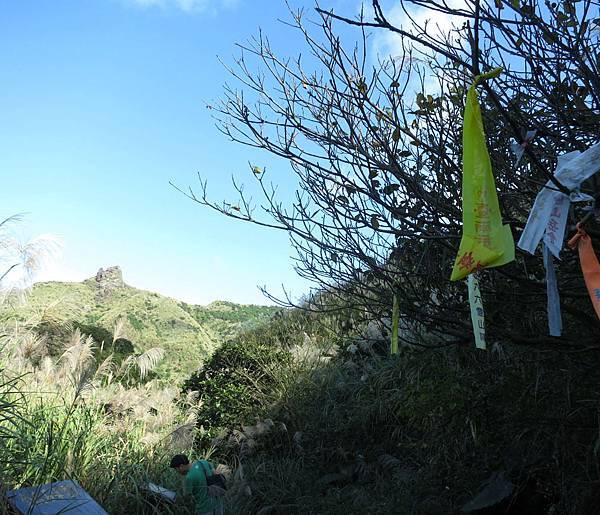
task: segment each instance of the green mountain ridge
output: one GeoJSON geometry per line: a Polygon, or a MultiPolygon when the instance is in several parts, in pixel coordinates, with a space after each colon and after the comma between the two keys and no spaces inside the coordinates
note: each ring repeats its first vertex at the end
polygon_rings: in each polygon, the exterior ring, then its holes
{"type": "Polygon", "coordinates": [[[269,319],[279,308],[272,306],[244,305],[223,301],[216,301],[206,306],[189,304],[160,294],[135,288],[124,283],[118,266],[105,270],[101,269],[96,276],[79,283],[61,282],[50,282],[36,283],[27,294],[27,302],[21,305],[9,302],[0,309],[0,323],[36,321],[43,324],[82,324],[101,328],[112,333],[119,320],[123,320],[123,336],[133,343],[136,353],[140,353],[154,347],[162,347],[167,353],[156,371],[162,378],[182,378],[198,368],[203,361],[221,344],[242,330],[248,329],[269,319]]]}

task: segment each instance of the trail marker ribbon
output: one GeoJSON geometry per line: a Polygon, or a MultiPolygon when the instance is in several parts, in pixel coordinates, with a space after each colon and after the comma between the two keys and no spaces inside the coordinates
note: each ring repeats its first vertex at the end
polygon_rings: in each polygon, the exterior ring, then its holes
{"type": "Polygon", "coordinates": [[[533,129],[535,130],[527,131],[526,135],[522,143],[511,143],[511,148],[516,157],[516,161],[515,165],[518,166],[520,161],[522,157],[525,152],[525,148],[533,139],[537,133],[537,129],[533,129]]]}
{"type": "Polygon", "coordinates": [[[501,73],[502,68],[498,68],[486,74],[477,76],[468,91],[464,114],[463,139],[463,179],[462,186],[463,220],[463,234],[451,277],[452,282],[461,279],[481,268],[500,266],[514,260],[514,241],[509,226],[502,223],[496,189],[489,154],[487,148],[480,107],[477,98],[476,84],[481,80],[496,77],[501,73]]]}
{"type": "Polygon", "coordinates": [[[562,317],[560,307],[560,300],[552,254],[548,249],[547,245],[543,244],[543,259],[546,272],[547,302],[547,309],[549,333],[551,336],[560,337],[562,333],[562,317]]]}
{"type": "Polygon", "coordinates": [[[600,143],[588,148],[585,152],[575,151],[558,156],[555,178],[573,192],[569,196],[555,189],[553,182],[549,180],[542,190],[537,195],[525,228],[517,245],[533,255],[539,243],[543,238],[544,265],[546,270],[547,294],[548,299],[547,308],[549,331],[551,336],[560,336],[562,332],[562,325],[559,296],[552,256],[558,258],[563,244],[570,203],[574,202],[595,200],[590,195],[579,193],[579,188],[582,182],[600,170],[600,143]]]}
{"type": "Polygon", "coordinates": [[[470,274],[467,279],[468,283],[468,289],[471,317],[475,339],[476,347],[480,349],[486,349],[485,334],[485,324],[483,304],[478,281],[474,274],[470,274]]]}
{"type": "Polygon", "coordinates": [[[587,201],[594,199],[588,195],[579,193],[580,184],[600,170],[600,142],[583,152],[575,151],[559,156],[554,176],[573,193],[569,196],[555,189],[552,181],[548,181],[543,189],[538,193],[524,230],[518,243],[518,247],[533,254],[542,238],[553,255],[558,258],[563,244],[570,202],[587,201]]]}
{"type": "Polygon", "coordinates": [[[399,301],[398,297],[396,293],[394,293],[393,298],[392,323],[391,345],[390,352],[392,355],[397,354],[398,350],[398,341],[399,319],[399,301]]]}
{"type": "Polygon", "coordinates": [[[577,230],[577,234],[569,240],[568,245],[571,249],[578,248],[581,267],[588,292],[597,315],[600,320],[600,264],[594,251],[591,239],[584,229],[578,223],[577,230]]]}

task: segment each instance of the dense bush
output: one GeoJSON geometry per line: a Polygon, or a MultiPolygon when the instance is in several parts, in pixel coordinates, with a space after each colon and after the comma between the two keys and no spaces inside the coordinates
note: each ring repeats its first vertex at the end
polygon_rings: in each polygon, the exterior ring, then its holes
{"type": "Polygon", "coordinates": [[[199,396],[198,424],[202,426],[213,435],[218,428],[229,427],[250,420],[261,411],[261,399],[264,392],[270,388],[275,379],[276,369],[288,365],[292,359],[290,353],[278,346],[264,343],[242,336],[225,344],[219,348],[201,369],[186,380],[183,386],[184,392],[196,391],[199,396]]]}
{"type": "Polygon", "coordinates": [[[47,321],[43,320],[36,324],[32,331],[38,336],[46,339],[48,352],[52,356],[60,355],[64,349],[64,342],[67,341],[72,330],[68,324],[56,323],[52,321],[47,321]]]}
{"type": "Polygon", "coordinates": [[[318,353],[322,349],[331,347],[332,343],[343,337],[344,332],[338,329],[341,315],[318,314],[299,309],[287,310],[277,311],[267,322],[243,332],[219,348],[205,364],[184,383],[183,392],[197,392],[199,397],[198,425],[208,431],[207,437],[215,436],[222,428],[231,429],[241,424],[255,421],[271,404],[276,398],[276,386],[281,383],[281,379],[291,368],[294,356],[300,348],[309,348],[318,353]]]}

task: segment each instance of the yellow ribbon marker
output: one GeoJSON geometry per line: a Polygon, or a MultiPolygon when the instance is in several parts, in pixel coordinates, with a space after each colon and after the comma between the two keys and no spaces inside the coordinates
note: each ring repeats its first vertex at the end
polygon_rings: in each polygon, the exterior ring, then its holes
{"type": "Polygon", "coordinates": [[[394,293],[393,298],[392,324],[391,345],[390,352],[392,355],[397,354],[398,350],[398,341],[399,319],[399,301],[396,293],[394,293]]]}
{"type": "Polygon", "coordinates": [[[502,68],[497,68],[488,73],[477,76],[468,91],[464,115],[463,142],[463,181],[462,185],[463,213],[463,235],[451,277],[452,282],[461,279],[475,271],[483,268],[500,266],[514,260],[514,240],[509,226],[502,223],[494,179],[486,143],[480,107],[478,101],[476,87],[479,81],[496,77],[502,72],[502,68]]]}

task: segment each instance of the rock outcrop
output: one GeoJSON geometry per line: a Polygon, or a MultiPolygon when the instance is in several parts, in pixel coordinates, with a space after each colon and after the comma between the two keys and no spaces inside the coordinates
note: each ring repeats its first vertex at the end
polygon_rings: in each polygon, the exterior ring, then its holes
{"type": "Polygon", "coordinates": [[[124,287],[124,283],[121,270],[119,266],[114,266],[106,269],[100,268],[96,275],[95,279],[97,287],[97,296],[103,299],[110,295],[114,290],[124,287]]]}

